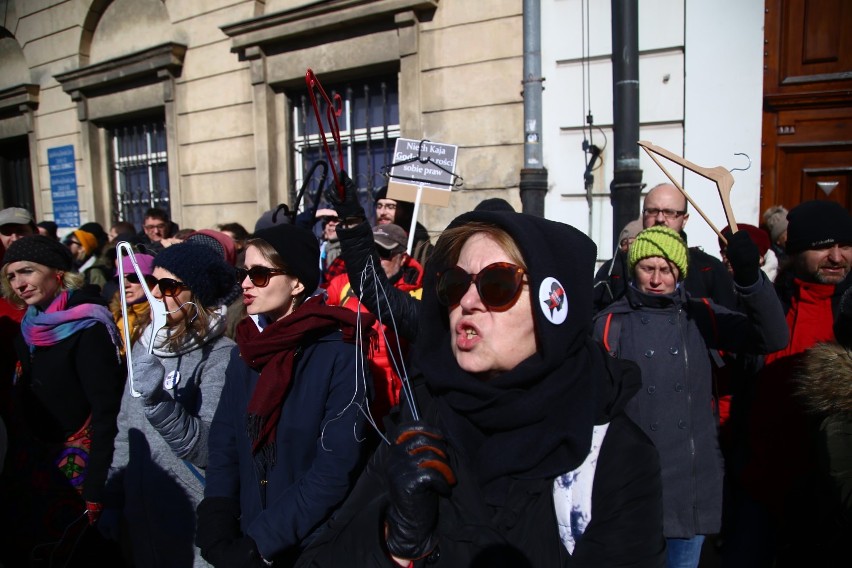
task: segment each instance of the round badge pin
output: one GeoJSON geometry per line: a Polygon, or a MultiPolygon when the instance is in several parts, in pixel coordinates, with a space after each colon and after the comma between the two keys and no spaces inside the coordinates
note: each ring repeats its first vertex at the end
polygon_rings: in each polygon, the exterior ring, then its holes
{"type": "Polygon", "coordinates": [[[166,390],[171,390],[175,388],[178,384],[180,380],[180,374],[178,370],[174,370],[167,375],[164,381],[164,385],[163,385],[166,390]]]}
{"type": "Polygon", "coordinates": [[[564,286],[556,279],[552,277],[547,277],[541,283],[538,294],[539,306],[546,318],[552,323],[556,325],[561,325],[566,320],[568,312],[568,303],[564,286]]]}

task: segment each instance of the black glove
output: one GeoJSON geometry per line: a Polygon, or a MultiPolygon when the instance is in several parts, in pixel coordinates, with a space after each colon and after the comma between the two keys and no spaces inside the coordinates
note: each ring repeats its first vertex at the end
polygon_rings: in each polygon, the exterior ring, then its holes
{"type": "Polygon", "coordinates": [[[240,512],[239,504],[234,499],[226,497],[207,497],[201,501],[197,508],[197,519],[196,544],[201,551],[202,556],[212,564],[217,565],[222,564],[222,553],[224,548],[241,537],[241,533],[239,520],[240,512]]]}
{"type": "Polygon", "coordinates": [[[758,282],[760,269],[760,254],[756,244],[751,239],[746,231],[739,231],[728,237],[728,243],[726,251],[726,255],[733,271],[733,279],[739,286],[746,287],[753,285],[758,282]]]}
{"type": "Polygon", "coordinates": [[[440,431],[421,422],[417,421],[401,425],[397,433],[385,464],[385,469],[389,490],[389,505],[386,512],[387,542],[388,551],[395,557],[410,560],[418,559],[427,555],[435,548],[437,541],[434,531],[438,518],[439,495],[448,495],[456,481],[447,456],[447,445],[440,431]]]}
{"type": "Polygon", "coordinates": [[[362,220],[366,218],[365,212],[358,199],[358,192],[355,184],[345,171],[339,171],[338,176],[340,182],[344,189],[344,195],[343,200],[339,197],[337,186],[333,183],[326,188],[325,194],[326,200],[330,203],[337,213],[342,222],[347,223],[355,222],[355,220],[362,220]]]}

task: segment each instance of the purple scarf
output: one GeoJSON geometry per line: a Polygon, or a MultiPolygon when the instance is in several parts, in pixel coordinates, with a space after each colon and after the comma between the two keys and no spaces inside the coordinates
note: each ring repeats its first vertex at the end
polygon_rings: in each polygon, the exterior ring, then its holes
{"type": "Polygon", "coordinates": [[[66,309],[70,293],[67,289],[56,297],[45,311],[41,312],[34,306],[29,307],[21,323],[21,332],[25,341],[32,351],[36,346],[49,346],[57,343],[84,329],[91,327],[100,323],[106,326],[112,340],[116,346],[117,352],[121,343],[117,328],[111,315],[105,306],[94,304],[82,304],[66,309]]]}

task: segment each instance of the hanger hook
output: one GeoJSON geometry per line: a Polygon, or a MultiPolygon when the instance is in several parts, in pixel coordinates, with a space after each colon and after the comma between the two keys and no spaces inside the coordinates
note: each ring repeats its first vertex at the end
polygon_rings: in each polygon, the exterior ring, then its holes
{"type": "Polygon", "coordinates": [[[748,166],[744,168],[734,168],[729,170],[730,172],[739,171],[746,171],[751,168],[752,162],[748,154],[744,153],[734,153],[735,156],[741,155],[745,157],[748,161],[748,166]]]}

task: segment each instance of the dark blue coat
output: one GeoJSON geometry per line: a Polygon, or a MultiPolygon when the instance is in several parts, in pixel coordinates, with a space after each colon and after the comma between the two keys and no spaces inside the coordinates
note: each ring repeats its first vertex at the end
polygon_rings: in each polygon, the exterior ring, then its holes
{"type": "Polygon", "coordinates": [[[748,289],[736,288],[745,313],[733,312],[708,300],[691,298],[682,285],[674,294],[662,296],[646,295],[629,285],[625,296],[595,317],[595,338],[603,341],[612,356],[637,362],[642,372],[642,387],[624,410],[653,441],[660,455],[662,470],[664,507],[664,533],[667,538],[690,538],[697,534],[718,533],[721,522],[723,463],[718,441],[718,419],[714,411],[713,358],[722,363],[715,349],[743,353],[767,353],[783,348],[789,339],[783,311],[769,280],[761,274],[761,279],[748,289]]]}
{"type": "Polygon", "coordinates": [[[251,455],[251,443],[246,426],[248,404],[260,376],[240,359],[238,347],[233,349],[220,402],[212,423],[209,436],[209,461],[206,477],[205,497],[228,497],[239,501],[241,531],[253,539],[264,558],[270,559],[295,553],[346,497],[360,471],[367,448],[364,439],[365,418],[355,403],[356,367],[356,346],[342,342],[340,332],[334,332],[307,346],[298,357],[295,371],[277,428],[275,464],[264,472],[251,455]]]}

